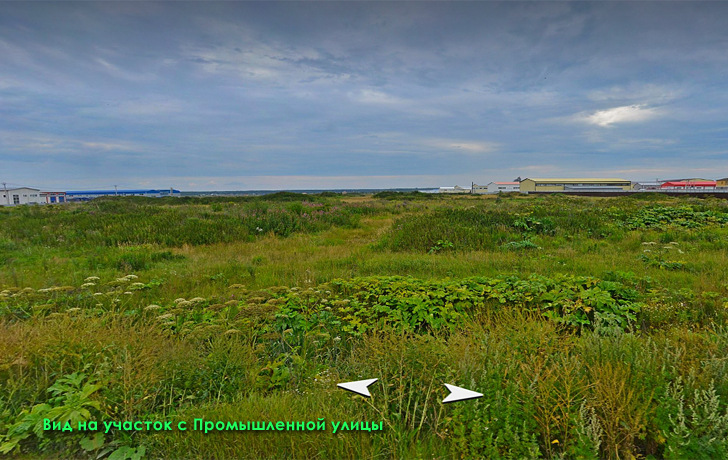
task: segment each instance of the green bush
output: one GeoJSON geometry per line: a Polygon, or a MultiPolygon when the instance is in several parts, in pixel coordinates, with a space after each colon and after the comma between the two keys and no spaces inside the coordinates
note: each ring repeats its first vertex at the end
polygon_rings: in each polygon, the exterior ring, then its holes
{"type": "Polygon", "coordinates": [[[283,302],[282,313],[299,312],[317,323],[321,321],[316,315],[327,311],[338,317],[345,332],[356,334],[372,329],[390,328],[418,332],[454,330],[472,316],[488,310],[503,308],[517,308],[535,312],[555,321],[577,329],[598,324],[607,324],[626,329],[635,320],[640,308],[637,291],[616,282],[608,282],[586,277],[562,276],[551,278],[533,275],[525,279],[514,277],[502,278],[470,278],[454,281],[425,281],[412,278],[390,277],[375,277],[333,281],[322,286],[317,291],[288,292],[279,299],[283,302]]]}
{"type": "Polygon", "coordinates": [[[724,212],[708,210],[704,211],[698,211],[694,207],[690,206],[666,207],[668,206],[654,206],[641,209],[633,216],[628,219],[626,223],[632,229],[659,228],[672,227],[695,228],[701,227],[707,225],[716,225],[720,226],[728,224],[728,213],[724,212]]]}

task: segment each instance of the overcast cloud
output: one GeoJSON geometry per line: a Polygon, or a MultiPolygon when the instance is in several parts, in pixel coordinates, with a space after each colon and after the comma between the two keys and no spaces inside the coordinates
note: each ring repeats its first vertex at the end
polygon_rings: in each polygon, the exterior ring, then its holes
{"type": "Polygon", "coordinates": [[[688,176],[717,178],[728,174],[728,2],[618,2],[356,3],[306,2],[282,3],[0,2],[0,179],[11,184],[63,189],[165,187],[192,190],[417,187],[479,183],[523,177],[575,176],[618,177],[635,180],[688,176]]]}

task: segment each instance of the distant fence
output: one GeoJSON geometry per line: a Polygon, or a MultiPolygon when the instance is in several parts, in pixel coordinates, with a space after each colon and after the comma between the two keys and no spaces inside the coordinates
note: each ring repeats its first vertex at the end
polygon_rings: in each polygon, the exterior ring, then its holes
{"type": "Polygon", "coordinates": [[[703,198],[712,197],[728,199],[728,189],[724,190],[650,190],[646,191],[638,190],[614,191],[576,191],[572,190],[564,191],[545,191],[527,192],[527,194],[539,195],[562,194],[579,196],[602,197],[611,197],[628,196],[638,194],[649,194],[673,196],[689,196],[703,198]]]}

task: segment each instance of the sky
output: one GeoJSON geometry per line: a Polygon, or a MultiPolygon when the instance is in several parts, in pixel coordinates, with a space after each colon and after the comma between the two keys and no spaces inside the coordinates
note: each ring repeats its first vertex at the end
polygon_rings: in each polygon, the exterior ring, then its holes
{"type": "Polygon", "coordinates": [[[183,190],[313,189],[466,186],[522,177],[613,177],[635,180],[693,177],[720,178],[728,176],[728,2],[265,2],[0,2],[0,181],[45,189],[177,188],[183,190]]]}

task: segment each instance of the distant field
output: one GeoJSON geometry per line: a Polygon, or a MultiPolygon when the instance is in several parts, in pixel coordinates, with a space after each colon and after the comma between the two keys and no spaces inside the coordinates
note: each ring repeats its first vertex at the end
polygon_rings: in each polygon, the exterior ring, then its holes
{"type": "Polygon", "coordinates": [[[60,458],[637,458],[728,458],[728,201],[711,198],[650,196],[599,198],[552,195],[451,196],[386,192],[373,195],[302,194],[282,193],[257,197],[109,198],[61,206],[0,208],[0,455],[60,458]],[[307,422],[325,418],[326,431],[195,431],[190,424],[195,419],[229,422],[307,422]],[[103,429],[103,422],[135,421],[188,422],[188,431],[103,429]],[[485,394],[475,400],[442,405],[445,382],[485,394]],[[337,388],[336,383],[377,377],[369,400],[337,388]],[[382,423],[382,430],[331,432],[331,421],[382,423]],[[74,431],[43,431],[43,420],[63,426],[69,421],[74,431]],[[96,420],[102,430],[78,432],[76,425],[96,420]]]}

